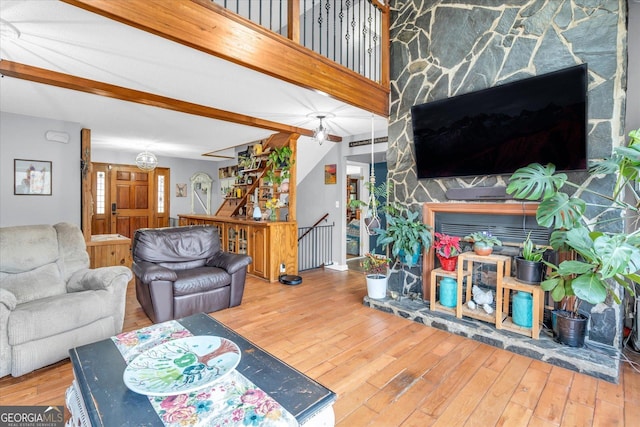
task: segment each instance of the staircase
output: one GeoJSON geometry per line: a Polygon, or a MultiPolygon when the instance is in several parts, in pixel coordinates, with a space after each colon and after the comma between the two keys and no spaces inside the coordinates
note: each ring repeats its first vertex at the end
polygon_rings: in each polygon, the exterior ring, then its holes
{"type": "MultiPolygon", "coordinates": [[[[266,173],[268,168],[266,160],[271,148],[277,148],[289,145],[291,140],[295,141],[299,135],[286,132],[282,132],[271,135],[263,145],[263,154],[260,155],[261,160],[258,164],[258,168],[242,171],[245,172],[251,172],[255,177],[252,183],[247,185],[242,197],[238,198],[225,198],[223,202],[216,212],[215,216],[230,217],[239,215],[241,209],[249,204],[249,196],[253,194],[260,184],[260,182],[266,173]]],[[[247,214],[250,215],[250,213],[247,209],[247,214]]],[[[290,188],[294,184],[290,183],[290,188]]]]}

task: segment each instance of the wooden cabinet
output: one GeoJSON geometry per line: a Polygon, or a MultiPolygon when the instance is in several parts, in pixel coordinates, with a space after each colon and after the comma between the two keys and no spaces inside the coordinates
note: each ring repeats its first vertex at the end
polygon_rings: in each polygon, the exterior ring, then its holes
{"type": "Polygon", "coordinates": [[[131,240],[127,237],[117,234],[105,234],[101,235],[92,235],[90,241],[86,242],[87,250],[90,261],[90,268],[96,268],[110,266],[118,266],[120,265],[132,268],[131,245],[131,240]]]}
{"type": "Polygon", "coordinates": [[[269,245],[267,227],[251,227],[249,239],[249,254],[253,260],[249,267],[249,273],[262,277],[268,277],[270,256],[269,258],[269,245]]]}
{"type": "Polygon", "coordinates": [[[257,221],[240,218],[228,218],[216,216],[183,214],[179,215],[179,225],[208,225],[217,226],[222,229],[221,238],[223,243],[221,247],[226,251],[237,253],[245,253],[252,257],[253,261],[248,268],[248,273],[268,280],[272,282],[277,281],[280,273],[280,265],[284,263],[286,274],[298,275],[297,232],[297,223],[293,221],[257,221]]]}

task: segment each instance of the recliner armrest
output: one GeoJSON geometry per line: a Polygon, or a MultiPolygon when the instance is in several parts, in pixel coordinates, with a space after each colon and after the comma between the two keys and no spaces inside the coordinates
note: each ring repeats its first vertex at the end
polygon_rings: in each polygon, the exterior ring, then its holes
{"type": "Polygon", "coordinates": [[[170,281],[172,282],[177,280],[177,276],[176,272],[168,268],[146,261],[138,261],[133,263],[133,270],[135,275],[144,283],[149,283],[153,281],[170,281]]]}
{"type": "Polygon", "coordinates": [[[220,251],[213,256],[207,263],[208,266],[217,267],[222,269],[226,271],[230,274],[232,274],[244,267],[248,266],[252,262],[252,258],[250,256],[242,254],[237,254],[229,252],[220,251]]]}
{"type": "Polygon", "coordinates": [[[13,311],[15,308],[17,304],[17,300],[14,294],[7,290],[8,289],[0,288],[0,303],[4,305],[9,311],[13,311]]]}
{"type": "Polygon", "coordinates": [[[87,290],[107,290],[112,287],[114,282],[123,276],[122,283],[128,283],[132,276],[132,272],[128,267],[122,266],[108,266],[91,269],[83,269],[73,274],[67,283],[67,292],[75,292],[87,290]]]}

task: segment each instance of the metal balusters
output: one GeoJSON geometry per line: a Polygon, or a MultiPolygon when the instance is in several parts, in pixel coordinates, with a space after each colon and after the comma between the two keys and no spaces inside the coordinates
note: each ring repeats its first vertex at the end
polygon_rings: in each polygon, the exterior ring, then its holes
{"type": "MultiPolygon", "coordinates": [[[[379,44],[382,31],[382,11],[370,0],[299,0],[301,9],[299,19],[301,44],[306,47],[376,82],[381,78],[381,53],[379,44]]],[[[239,15],[284,36],[287,35],[288,0],[210,0],[239,15]]]]}

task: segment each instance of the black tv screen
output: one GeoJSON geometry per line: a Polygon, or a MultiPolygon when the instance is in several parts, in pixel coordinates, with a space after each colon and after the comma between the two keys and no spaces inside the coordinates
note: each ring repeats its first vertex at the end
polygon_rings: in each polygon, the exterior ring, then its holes
{"type": "Polygon", "coordinates": [[[583,64],[550,73],[520,80],[478,91],[414,106],[411,110],[417,171],[418,179],[510,174],[519,168],[535,162],[543,164],[553,163],[560,171],[583,170],[587,167],[586,137],[587,121],[587,65],[583,64]]]}

